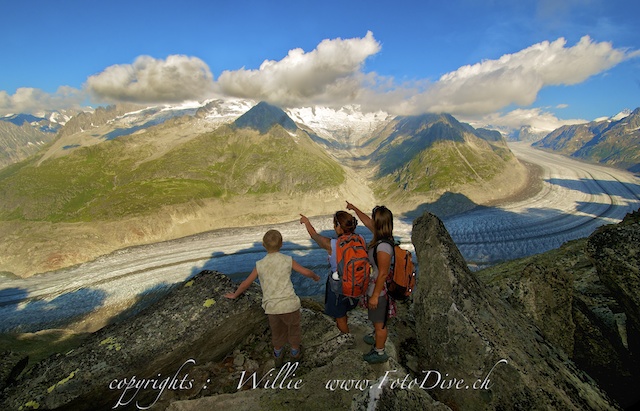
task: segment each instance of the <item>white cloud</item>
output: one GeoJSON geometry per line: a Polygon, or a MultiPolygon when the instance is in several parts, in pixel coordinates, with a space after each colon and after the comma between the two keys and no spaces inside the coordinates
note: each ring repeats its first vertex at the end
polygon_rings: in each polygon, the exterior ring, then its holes
{"type": "Polygon", "coordinates": [[[214,90],[213,76],[207,64],[198,58],[181,55],[170,55],[166,60],[156,59],[149,56],[140,56],[131,64],[114,65],[107,68],[102,72],[88,78],[85,85],[86,89],[99,100],[111,102],[160,103],[168,103],[209,98],[214,90]]]}
{"type": "MultiPolygon", "coordinates": [[[[258,69],[243,69],[222,72],[216,82],[207,64],[198,58],[172,54],[164,60],[141,55],[131,64],[113,65],[86,80],[85,89],[99,102],[174,103],[220,97],[236,97],[267,101],[285,107],[320,105],[336,107],[358,103],[363,109],[371,111],[383,110],[393,114],[408,115],[429,112],[446,112],[457,116],[478,118],[511,106],[527,107],[533,105],[542,87],[577,84],[606,71],[623,61],[640,56],[640,52],[614,48],[610,42],[596,42],[586,35],[573,47],[567,47],[565,38],[538,43],[515,53],[465,66],[444,75],[434,83],[424,80],[399,84],[392,78],[364,71],[365,60],[381,51],[381,45],[369,31],[363,38],[325,39],[313,50],[306,52],[299,48],[291,50],[279,61],[265,60],[258,69]]],[[[63,87],[52,96],[38,89],[19,89],[12,97],[0,90],[0,113],[27,112],[62,104],[79,104],[81,91],[63,87]]],[[[501,121],[510,122],[511,117],[524,119],[528,110],[514,111],[508,115],[496,114],[501,121]]],[[[538,111],[543,123],[553,123],[549,113],[538,111]]]]}
{"type": "Polygon", "coordinates": [[[610,42],[595,42],[587,35],[572,47],[567,47],[564,37],[552,42],[547,41],[536,44],[515,53],[505,55],[495,60],[486,60],[473,65],[464,66],[443,76],[433,83],[421,81],[410,84],[396,84],[392,78],[381,77],[375,73],[364,73],[362,69],[366,59],[380,51],[381,47],[369,31],[364,38],[323,40],[314,51],[306,53],[300,49],[291,50],[286,57],[279,61],[266,60],[258,70],[225,71],[220,75],[217,83],[223,93],[230,96],[264,100],[288,107],[318,104],[333,106],[355,103],[368,110],[384,110],[395,114],[408,115],[429,112],[445,112],[457,115],[483,115],[496,112],[511,105],[526,107],[534,103],[541,89],[550,86],[578,84],[613,67],[626,59],[637,57],[637,53],[614,48],[610,42]]]}
{"type": "Polygon", "coordinates": [[[473,120],[465,120],[479,127],[497,127],[503,129],[509,129],[516,130],[523,126],[530,126],[540,131],[550,132],[564,125],[581,124],[589,121],[582,119],[569,119],[563,120],[559,119],[552,113],[539,108],[533,108],[531,109],[515,109],[506,113],[495,113],[484,115],[473,120]]]}
{"type": "Polygon", "coordinates": [[[18,88],[12,96],[5,91],[0,91],[0,115],[16,113],[29,113],[33,114],[41,111],[74,108],[78,108],[86,96],[83,91],[67,86],[62,86],[58,88],[57,92],[52,94],[36,88],[18,88]]]}
{"type": "Polygon", "coordinates": [[[496,60],[488,60],[472,65],[464,66],[455,71],[444,75],[424,92],[417,94],[406,102],[403,108],[406,114],[428,111],[433,112],[444,112],[461,115],[485,114],[497,111],[512,104],[523,106],[531,105],[535,101],[540,90],[547,86],[579,84],[592,76],[608,70],[626,59],[634,57],[634,53],[628,53],[623,50],[615,49],[607,42],[594,42],[586,35],[574,47],[566,47],[566,40],[561,38],[553,42],[541,42],[516,53],[505,55],[496,60]]]}
{"type": "Polygon", "coordinates": [[[284,106],[319,104],[339,105],[353,102],[362,91],[363,74],[361,70],[366,58],[377,53],[381,48],[380,44],[375,40],[372,33],[368,32],[364,38],[340,39],[323,40],[315,49],[307,53],[298,48],[289,51],[288,55],[279,61],[265,60],[258,70],[249,70],[225,71],[219,76],[218,83],[222,92],[230,96],[263,100],[284,106]]]}

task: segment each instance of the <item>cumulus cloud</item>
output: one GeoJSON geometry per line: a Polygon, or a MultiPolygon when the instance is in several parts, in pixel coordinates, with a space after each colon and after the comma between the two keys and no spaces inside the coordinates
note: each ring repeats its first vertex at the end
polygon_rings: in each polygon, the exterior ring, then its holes
{"type": "Polygon", "coordinates": [[[91,76],[86,81],[85,87],[96,99],[104,101],[115,102],[156,103],[170,103],[209,98],[214,90],[213,76],[207,64],[198,58],[181,55],[170,55],[166,60],[158,59],[148,56],[140,56],[131,64],[114,65],[107,68],[101,73],[91,76]]]}
{"type": "Polygon", "coordinates": [[[623,61],[636,55],[616,48],[615,50],[610,42],[594,42],[586,35],[574,47],[566,47],[566,40],[562,38],[552,42],[547,41],[539,43],[513,54],[507,54],[496,60],[488,60],[472,65],[464,66],[455,71],[445,74],[425,91],[414,96],[405,102],[402,108],[407,114],[428,111],[467,115],[491,113],[513,104],[521,106],[531,105],[536,99],[539,92],[543,87],[558,85],[573,85],[584,81],[590,77],[608,70],[623,61]]]}
{"type": "MultiPolygon", "coordinates": [[[[363,71],[364,61],[381,50],[380,44],[369,31],[364,38],[323,40],[313,51],[305,52],[300,49],[293,49],[280,61],[267,60],[256,70],[223,71],[216,82],[222,93],[229,96],[269,101],[287,107],[318,104],[336,106],[347,104],[359,104],[365,110],[385,110],[393,114],[408,115],[429,112],[445,112],[461,116],[484,115],[497,112],[511,105],[526,107],[534,104],[542,87],[578,84],[613,67],[626,59],[637,57],[638,53],[614,48],[610,42],[595,42],[588,35],[569,48],[564,38],[539,43],[512,54],[507,54],[495,60],[486,60],[473,65],[468,65],[446,74],[434,82],[420,81],[409,84],[397,84],[394,79],[363,71]]],[[[542,122],[551,120],[546,115],[542,122]]]]}
{"type": "Polygon", "coordinates": [[[222,92],[230,96],[263,100],[284,106],[290,106],[314,104],[345,104],[353,102],[361,92],[364,75],[361,70],[365,60],[380,51],[381,45],[369,31],[364,38],[340,39],[323,40],[313,51],[306,52],[298,48],[289,51],[288,55],[279,61],[265,60],[258,70],[247,70],[225,71],[220,74],[217,82],[222,92]]]}
{"type": "Polygon", "coordinates": [[[67,86],[60,86],[56,92],[52,94],[36,88],[18,88],[12,96],[5,91],[0,90],[0,115],[19,113],[27,113],[34,114],[42,111],[74,108],[78,108],[86,96],[83,91],[67,86]]]}
{"type": "MultiPolygon", "coordinates": [[[[163,60],[141,55],[131,64],[113,65],[87,79],[83,90],[93,96],[96,102],[173,103],[221,97],[236,97],[267,101],[285,107],[320,105],[336,107],[357,103],[366,111],[384,110],[392,114],[407,115],[431,112],[447,112],[456,116],[479,118],[512,106],[523,107],[506,114],[496,114],[494,120],[506,123],[524,120],[529,116],[540,116],[543,123],[548,124],[560,121],[544,110],[525,110],[536,101],[540,89],[550,86],[578,84],[595,75],[605,72],[623,61],[640,56],[640,52],[614,48],[610,42],[597,42],[586,36],[573,46],[568,46],[564,38],[539,43],[512,54],[466,66],[445,74],[435,81],[420,80],[409,83],[398,83],[395,79],[364,70],[365,61],[381,51],[381,45],[369,31],[363,38],[325,39],[312,50],[293,49],[281,60],[265,60],[258,69],[242,69],[222,72],[216,82],[207,64],[198,58],[175,54],[163,60]]],[[[31,112],[38,108],[77,104],[84,98],[81,91],[63,87],[53,96],[36,89],[24,88],[11,95],[0,91],[0,112],[31,112]]]]}

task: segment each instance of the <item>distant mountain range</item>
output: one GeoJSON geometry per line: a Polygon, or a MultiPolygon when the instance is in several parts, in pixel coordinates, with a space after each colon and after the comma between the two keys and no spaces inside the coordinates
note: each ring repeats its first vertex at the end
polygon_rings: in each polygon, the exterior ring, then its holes
{"type": "Polygon", "coordinates": [[[288,196],[340,188],[350,171],[344,167],[355,167],[358,172],[371,177],[368,182],[379,198],[399,198],[407,195],[440,193],[461,185],[488,182],[517,162],[499,133],[487,130],[477,130],[447,114],[395,117],[383,113],[363,114],[354,106],[339,110],[323,109],[300,109],[286,111],[264,102],[215,100],[207,103],[169,107],[140,107],[123,105],[100,108],[90,113],[81,113],[67,120],[53,140],[29,159],[0,170],[0,220],[75,221],[112,220],[152,212],[166,206],[207,199],[227,199],[269,193],[288,196]]]}
{"type": "Polygon", "coordinates": [[[56,138],[56,134],[76,112],[50,112],[48,113],[42,113],[38,116],[29,114],[14,114],[0,117],[0,168],[22,160],[38,152],[44,146],[52,141],[56,138]]]}
{"type": "Polygon", "coordinates": [[[634,172],[640,172],[640,107],[627,115],[620,115],[610,119],[604,119],[580,125],[564,126],[554,131],[533,145],[538,148],[552,150],[573,157],[600,163],[634,172]]]}
{"type": "Polygon", "coordinates": [[[138,127],[134,119],[147,125],[160,115],[161,110],[137,111],[124,116],[114,107],[79,116],[68,124],[78,132],[61,131],[57,140],[39,155],[0,171],[0,214],[3,220],[70,221],[115,220],[131,215],[148,214],[167,206],[210,198],[224,199],[239,196],[278,192],[288,194],[337,186],[344,181],[344,170],[334,161],[289,119],[285,128],[279,124],[286,115],[280,109],[260,104],[240,116],[235,122],[222,125],[206,132],[200,128],[198,118],[176,111],[181,114],[154,126],[138,127]],[[79,123],[92,125],[87,131],[79,123]],[[119,128],[128,122],[128,128],[119,128]]]}
{"type": "MultiPolygon", "coordinates": [[[[518,163],[499,131],[471,127],[447,114],[431,114],[395,117],[383,112],[362,113],[356,105],[337,110],[319,107],[284,110],[266,103],[243,100],[215,100],[176,106],[143,107],[132,105],[101,107],[92,112],[72,113],[50,113],[45,117],[17,115],[3,117],[0,122],[1,166],[16,163],[0,170],[0,220],[75,221],[109,220],[156,210],[164,206],[210,198],[226,199],[263,193],[283,195],[318,192],[340,187],[349,173],[362,174],[377,198],[402,203],[407,196],[436,195],[464,186],[489,185],[497,177],[507,175],[518,163]]],[[[639,171],[640,108],[625,116],[557,129],[536,143],[538,147],[635,171],[639,171]]]]}

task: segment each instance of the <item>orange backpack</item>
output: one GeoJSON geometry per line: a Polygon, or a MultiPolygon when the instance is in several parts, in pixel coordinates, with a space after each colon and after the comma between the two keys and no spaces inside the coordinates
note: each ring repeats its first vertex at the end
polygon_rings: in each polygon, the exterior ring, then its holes
{"type": "Polygon", "coordinates": [[[367,247],[363,238],[359,235],[355,234],[339,236],[336,242],[336,253],[337,271],[342,283],[342,294],[347,297],[353,297],[357,298],[362,296],[366,293],[368,285],[370,272],[370,264],[368,258],[367,247]]]}
{"type": "MultiPolygon", "coordinates": [[[[411,252],[400,247],[399,244],[389,240],[380,240],[376,246],[383,242],[390,244],[394,250],[389,273],[386,280],[387,292],[390,297],[397,301],[403,301],[408,299],[415,288],[416,278],[416,274],[411,252]]],[[[377,251],[375,249],[373,257],[377,257],[377,251]]]]}

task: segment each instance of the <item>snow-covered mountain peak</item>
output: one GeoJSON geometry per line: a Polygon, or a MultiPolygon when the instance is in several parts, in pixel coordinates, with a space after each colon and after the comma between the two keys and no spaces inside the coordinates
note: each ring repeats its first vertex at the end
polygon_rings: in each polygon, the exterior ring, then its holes
{"type": "Polygon", "coordinates": [[[233,121],[251,109],[251,108],[257,104],[251,100],[237,99],[229,99],[225,100],[210,100],[205,102],[200,109],[197,114],[198,117],[203,119],[210,123],[219,124],[233,121]]]}
{"type": "Polygon", "coordinates": [[[613,116],[609,117],[600,117],[593,120],[594,122],[598,122],[607,121],[612,122],[619,121],[627,117],[632,114],[632,110],[628,109],[625,109],[613,116]]]}
{"type": "Polygon", "coordinates": [[[393,116],[385,112],[381,111],[366,113],[361,111],[360,107],[356,105],[350,105],[337,109],[318,106],[314,107],[294,108],[285,110],[287,113],[295,122],[303,124],[310,128],[321,137],[330,140],[338,141],[342,143],[354,143],[363,138],[369,137],[375,129],[391,120],[393,116]]]}
{"type": "Polygon", "coordinates": [[[611,118],[612,121],[618,121],[622,119],[627,117],[632,114],[632,110],[628,109],[624,109],[619,113],[612,117],[611,118]]]}

